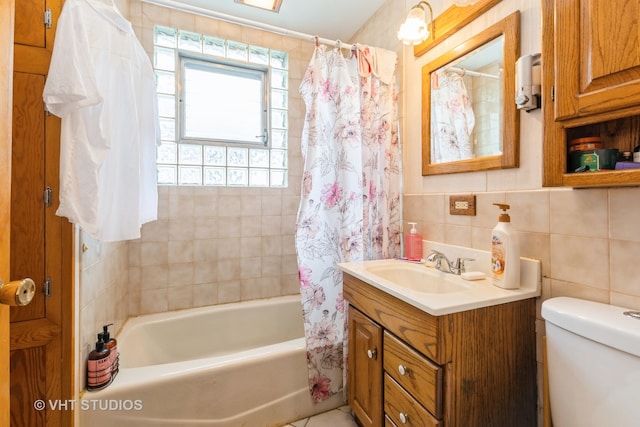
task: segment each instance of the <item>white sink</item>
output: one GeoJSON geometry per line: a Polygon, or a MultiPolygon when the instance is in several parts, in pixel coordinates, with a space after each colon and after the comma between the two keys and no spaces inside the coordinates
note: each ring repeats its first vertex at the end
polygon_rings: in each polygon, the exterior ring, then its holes
{"type": "Polygon", "coordinates": [[[365,266],[365,270],[383,279],[393,282],[399,286],[413,291],[427,293],[437,293],[435,294],[465,291],[471,287],[470,282],[465,283],[458,277],[429,268],[419,264],[414,264],[406,262],[396,262],[392,263],[375,263],[365,266]]]}
{"type": "Polygon", "coordinates": [[[425,241],[427,251],[434,249],[444,253],[451,259],[458,257],[472,258],[477,261],[470,263],[469,271],[481,271],[488,276],[482,280],[466,281],[460,276],[442,272],[434,268],[426,267],[422,264],[393,259],[339,263],[338,267],[345,272],[432,315],[441,315],[510,302],[539,296],[541,287],[541,269],[539,260],[521,258],[521,279],[520,288],[508,290],[493,286],[489,269],[490,265],[490,252],[425,241]]]}

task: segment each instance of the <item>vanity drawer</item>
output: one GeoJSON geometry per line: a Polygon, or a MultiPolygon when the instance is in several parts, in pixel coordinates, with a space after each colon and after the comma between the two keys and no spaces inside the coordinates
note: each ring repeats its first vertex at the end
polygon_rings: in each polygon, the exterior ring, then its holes
{"type": "Polygon", "coordinates": [[[385,427],[397,427],[390,418],[386,415],[385,416],[385,427]]]}
{"type": "Polygon", "coordinates": [[[394,424],[398,426],[441,427],[443,423],[435,418],[386,373],[384,379],[384,410],[387,417],[391,419],[394,424]]]}
{"type": "Polygon", "coordinates": [[[385,331],[383,340],[384,370],[407,391],[437,418],[442,418],[442,388],[443,369],[420,354],[389,333],[385,331]]]}

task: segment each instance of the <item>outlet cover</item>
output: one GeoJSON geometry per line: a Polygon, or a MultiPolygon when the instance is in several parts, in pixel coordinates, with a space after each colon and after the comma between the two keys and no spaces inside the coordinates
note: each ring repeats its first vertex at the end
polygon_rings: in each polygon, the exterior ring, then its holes
{"type": "Polygon", "coordinates": [[[475,216],[476,212],[475,195],[451,195],[449,198],[449,209],[451,215],[462,215],[475,216]]]}

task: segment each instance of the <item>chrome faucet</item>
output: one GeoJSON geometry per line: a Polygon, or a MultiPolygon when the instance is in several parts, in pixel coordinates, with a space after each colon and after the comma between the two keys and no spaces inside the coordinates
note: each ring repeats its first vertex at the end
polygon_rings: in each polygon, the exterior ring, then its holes
{"type": "Polygon", "coordinates": [[[430,254],[426,258],[425,266],[434,267],[438,270],[447,273],[458,275],[465,272],[465,261],[475,261],[471,258],[458,258],[453,262],[449,261],[449,260],[443,253],[436,250],[431,250],[430,254]]]}

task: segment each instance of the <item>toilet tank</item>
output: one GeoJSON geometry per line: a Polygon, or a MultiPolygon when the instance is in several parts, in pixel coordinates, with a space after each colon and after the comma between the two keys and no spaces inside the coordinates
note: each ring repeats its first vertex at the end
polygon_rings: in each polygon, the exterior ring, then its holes
{"type": "Polygon", "coordinates": [[[543,302],[541,313],[545,320],[549,389],[553,427],[640,427],[640,318],[634,318],[623,313],[633,311],[625,308],[567,297],[557,297],[543,302]]]}

